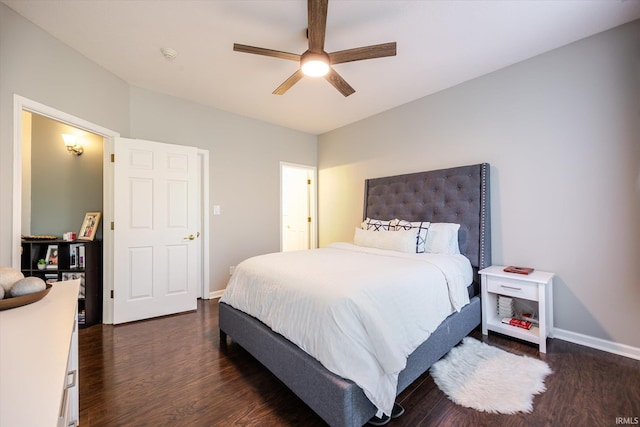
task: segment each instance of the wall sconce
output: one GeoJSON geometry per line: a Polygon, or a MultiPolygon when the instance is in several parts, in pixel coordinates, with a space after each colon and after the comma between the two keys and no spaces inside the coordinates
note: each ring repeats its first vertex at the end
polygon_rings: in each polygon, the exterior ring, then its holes
{"type": "Polygon", "coordinates": [[[67,151],[78,156],[82,154],[84,150],[82,146],[78,143],[76,135],[66,134],[62,134],[62,135],[67,151]]]}

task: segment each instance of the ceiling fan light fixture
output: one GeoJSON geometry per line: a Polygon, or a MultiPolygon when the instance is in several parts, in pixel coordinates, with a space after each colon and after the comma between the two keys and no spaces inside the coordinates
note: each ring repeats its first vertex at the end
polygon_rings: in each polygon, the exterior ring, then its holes
{"type": "Polygon", "coordinates": [[[314,77],[320,77],[326,75],[329,71],[329,60],[328,55],[322,53],[312,52],[307,52],[302,55],[301,62],[301,69],[303,73],[307,76],[314,77]]]}
{"type": "Polygon", "coordinates": [[[396,42],[366,46],[327,53],[325,47],[326,26],[328,6],[328,0],[307,0],[308,30],[307,28],[308,50],[301,55],[282,51],[234,43],[233,50],[235,51],[266,56],[294,61],[299,63],[299,68],[271,93],[275,95],[282,95],[305,76],[322,77],[345,97],[355,93],[355,89],[346,82],[332,66],[338,64],[369,59],[388,57],[396,55],[396,42]]]}

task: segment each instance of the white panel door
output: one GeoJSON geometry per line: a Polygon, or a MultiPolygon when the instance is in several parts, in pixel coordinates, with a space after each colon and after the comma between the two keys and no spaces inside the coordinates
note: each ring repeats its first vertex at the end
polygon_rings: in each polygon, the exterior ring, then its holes
{"type": "Polygon", "coordinates": [[[199,249],[198,212],[197,152],[196,148],[141,140],[116,138],[114,146],[115,155],[114,176],[114,324],[182,312],[197,309],[197,282],[199,249]]]}

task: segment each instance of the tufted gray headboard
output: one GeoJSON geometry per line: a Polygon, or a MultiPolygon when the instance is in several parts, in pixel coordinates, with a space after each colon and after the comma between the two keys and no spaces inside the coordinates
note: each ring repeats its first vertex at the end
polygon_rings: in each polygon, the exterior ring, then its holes
{"type": "Polygon", "coordinates": [[[365,180],[364,217],[386,220],[397,218],[412,221],[447,222],[460,224],[459,243],[461,253],[469,258],[475,271],[491,265],[490,205],[489,200],[489,163],[474,165],[365,180]]]}

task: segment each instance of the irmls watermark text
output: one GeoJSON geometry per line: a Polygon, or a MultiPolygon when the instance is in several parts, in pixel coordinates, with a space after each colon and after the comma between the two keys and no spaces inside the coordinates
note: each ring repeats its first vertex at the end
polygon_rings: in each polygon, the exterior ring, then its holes
{"type": "Polygon", "coordinates": [[[640,423],[640,417],[635,416],[637,417],[616,417],[615,421],[616,425],[639,425],[640,423]]]}

